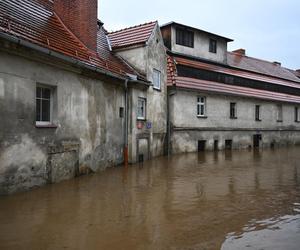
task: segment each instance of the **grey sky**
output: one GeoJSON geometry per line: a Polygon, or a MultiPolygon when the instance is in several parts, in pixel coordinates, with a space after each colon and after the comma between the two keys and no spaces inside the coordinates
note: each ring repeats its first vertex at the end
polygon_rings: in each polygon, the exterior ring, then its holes
{"type": "Polygon", "coordinates": [[[229,45],[229,50],[241,48],[245,48],[247,55],[271,61],[280,61],[284,67],[288,67],[294,69],[300,69],[300,0],[203,0],[199,1],[191,0],[180,1],[176,0],[153,0],[149,1],[139,0],[129,0],[125,1],[115,0],[99,0],[99,17],[105,23],[105,27],[110,31],[151,21],[158,20],[161,25],[170,21],[175,21],[202,29],[234,39],[235,41],[229,45]]]}

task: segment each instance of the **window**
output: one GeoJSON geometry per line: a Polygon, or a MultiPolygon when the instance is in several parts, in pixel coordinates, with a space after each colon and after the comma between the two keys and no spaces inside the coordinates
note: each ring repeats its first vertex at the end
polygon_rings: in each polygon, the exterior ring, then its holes
{"type": "Polygon", "coordinates": [[[184,46],[193,48],[194,46],[194,32],[181,28],[177,28],[176,31],[176,44],[184,46]]]}
{"type": "Polygon", "coordinates": [[[36,89],[36,124],[39,125],[50,125],[52,121],[51,122],[52,116],[52,109],[53,89],[49,87],[43,86],[37,86],[36,89]]]}
{"type": "Polygon", "coordinates": [[[146,99],[144,98],[138,98],[137,116],[137,119],[140,120],[145,120],[146,118],[146,99]]]}
{"type": "Polygon", "coordinates": [[[260,116],[260,105],[255,105],[255,120],[257,121],[261,121],[260,116]]]}
{"type": "Polygon", "coordinates": [[[209,52],[213,53],[217,53],[217,41],[213,39],[210,39],[209,50],[209,52]]]}
{"type": "Polygon", "coordinates": [[[278,122],[282,122],[283,120],[283,109],[281,104],[278,104],[277,107],[277,120],[278,122]]]}
{"type": "Polygon", "coordinates": [[[124,118],[124,107],[120,107],[119,110],[119,116],[120,118],[124,118]]]}
{"type": "Polygon", "coordinates": [[[201,96],[197,97],[197,116],[200,117],[205,117],[206,115],[206,97],[202,97],[201,96]]]}
{"type": "Polygon", "coordinates": [[[299,111],[300,111],[298,107],[295,107],[295,122],[300,122],[300,116],[299,111]]]}
{"type": "Polygon", "coordinates": [[[237,117],[236,107],[236,103],[230,103],[230,118],[232,119],[236,119],[237,117]]]}
{"type": "Polygon", "coordinates": [[[155,69],[153,71],[153,88],[156,89],[160,90],[161,88],[161,72],[155,69]]]}

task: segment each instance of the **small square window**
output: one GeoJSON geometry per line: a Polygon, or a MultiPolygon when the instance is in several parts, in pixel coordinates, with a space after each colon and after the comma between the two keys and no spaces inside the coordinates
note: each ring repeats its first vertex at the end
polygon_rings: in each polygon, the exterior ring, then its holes
{"type": "Polygon", "coordinates": [[[230,118],[233,119],[237,119],[237,118],[236,103],[230,103],[230,118]]]}
{"type": "Polygon", "coordinates": [[[124,118],[124,107],[120,107],[119,112],[119,116],[120,118],[124,118]]]}
{"type": "Polygon", "coordinates": [[[52,122],[52,112],[53,92],[53,88],[39,85],[36,88],[36,124],[39,125],[50,125],[52,122]]]}
{"type": "Polygon", "coordinates": [[[159,90],[161,89],[161,72],[155,69],[153,69],[153,88],[159,90]]]}
{"type": "Polygon", "coordinates": [[[197,99],[197,116],[200,117],[205,117],[206,115],[206,97],[200,96],[198,96],[197,99]]]}
{"type": "Polygon", "coordinates": [[[261,121],[260,114],[260,105],[255,105],[255,120],[257,121],[261,121]]]}
{"type": "Polygon", "coordinates": [[[145,120],[146,118],[146,99],[144,98],[140,98],[139,96],[138,100],[137,113],[137,119],[140,120],[145,120]]]}
{"type": "Polygon", "coordinates": [[[183,28],[177,28],[176,31],[176,44],[192,48],[194,47],[194,32],[183,28]]]}
{"type": "Polygon", "coordinates": [[[213,53],[217,53],[217,41],[214,39],[210,39],[209,50],[209,52],[213,53]]]}

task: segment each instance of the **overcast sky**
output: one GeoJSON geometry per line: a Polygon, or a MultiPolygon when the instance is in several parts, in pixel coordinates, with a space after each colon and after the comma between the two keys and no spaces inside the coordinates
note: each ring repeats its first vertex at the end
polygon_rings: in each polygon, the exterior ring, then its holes
{"type": "Polygon", "coordinates": [[[171,21],[175,21],[234,39],[234,42],[229,44],[229,50],[241,48],[245,48],[247,55],[271,61],[280,61],[284,67],[288,67],[294,69],[300,69],[300,0],[188,0],[181,1],[177,0],[128,0],[124,1],[116,0],[99,0],[99,17],[105,24],[106,29],[110,31],[151,21],[158,20],[160,25],[171,21]]]}

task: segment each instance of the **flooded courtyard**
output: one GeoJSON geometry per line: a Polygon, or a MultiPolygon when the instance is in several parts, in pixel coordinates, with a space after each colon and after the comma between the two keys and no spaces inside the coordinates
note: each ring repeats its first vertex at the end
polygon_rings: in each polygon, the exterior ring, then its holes
{"type": "Polygon", "coordinates": [[[109,169],[105,172],[68,181],[55,185],[51,185],[28,192],[0,198],[0,249],[205,249],[220,249],[225,250],[246,249],[299,250],[300,244],[300,147],[282,149],[254,151],[212,152],[163,157],[138,165],[131,166],[127,169],[121,167],[109,169]]]}

